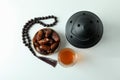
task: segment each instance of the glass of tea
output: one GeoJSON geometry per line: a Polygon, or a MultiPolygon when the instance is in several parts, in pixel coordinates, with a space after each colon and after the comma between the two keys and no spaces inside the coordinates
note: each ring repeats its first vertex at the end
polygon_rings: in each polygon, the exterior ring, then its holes
{"type": "Polygon", "coordinates": [[[69,67],[74,65],[77,61],[77,54],[74,52],[75,51],[70,48],[65,48],[61,50],[60,49],[58,56],[58,60],[60,64],[64,67],[69,67]]]}

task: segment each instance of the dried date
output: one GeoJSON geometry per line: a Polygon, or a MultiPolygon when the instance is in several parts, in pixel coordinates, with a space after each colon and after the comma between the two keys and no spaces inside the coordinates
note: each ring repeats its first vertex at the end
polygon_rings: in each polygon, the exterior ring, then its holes
{"type": "Polygon", "coordinates": [[[36,36],[36,40],[38,41],[42,39],[43,35],[43,31],[42,30],[38,31],[38,32],[36,36]]]}
{"type": "Polygon", "coordinates": [[[34,46],[38,47],[40,45],[36,42],[32,43],[34,44],[34,46]]]}
{"type": "Polygon", "coordinates": [[[50,40],[47,38],[45,38],[37,42],[40,44],[41,45],[47,44],[50,40]]]}
{"type": "Polygon", "coordinates": [[[46,45],[42,45],[41,44],[40,49],[47,51],[50,50],[50,47],[46,45]]]}
{"type": "Polygon", "coordinates": [[[61,41],[60,40],[60,39],[57,33],[55,32],[52,33],[52,38],[57,42],[61,41]]]}
{"type": "Polygon", "coordinates": [[[52,31],[51,29],[46,29],[44,30],[45,36],[46,38],[47,36],[47,38],[51,35],[52,31]]]}
{"type": "Polygon", "coordinates": [[[57,43],[53,43],[50,47],[53,52],[56,48],[57,48],[59,44],[57,43]]]}

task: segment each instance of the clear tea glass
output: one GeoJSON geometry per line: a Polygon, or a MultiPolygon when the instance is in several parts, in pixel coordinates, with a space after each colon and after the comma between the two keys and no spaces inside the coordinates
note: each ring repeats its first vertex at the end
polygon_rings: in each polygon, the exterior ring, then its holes
{"type": "Polygon", "coordinates": [[[65,48],[61,50],[60,49],[58,56],[58,60],[60,64],[64,67],[69,67],[74,65],[77,61],[77,54],[74,52],[75,51],[69,48],[65,48]]]}

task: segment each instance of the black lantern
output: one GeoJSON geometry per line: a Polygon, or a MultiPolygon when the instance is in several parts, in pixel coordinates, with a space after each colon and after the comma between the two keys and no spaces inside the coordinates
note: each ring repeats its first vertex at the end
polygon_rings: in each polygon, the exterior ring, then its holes
{"type": "Polygon", "coordinates": [[[67,39],[70,43],[71,44],[76,47],[81,48],[88,48],[93,46],[99,42],[102,36],[103,32],[103,26],[102,22],[99,18],[98,16],[91,12],[87,11],[82,11],[78,12],[72,15],[67,22],[66,27],[66,37],[67,39]]]}

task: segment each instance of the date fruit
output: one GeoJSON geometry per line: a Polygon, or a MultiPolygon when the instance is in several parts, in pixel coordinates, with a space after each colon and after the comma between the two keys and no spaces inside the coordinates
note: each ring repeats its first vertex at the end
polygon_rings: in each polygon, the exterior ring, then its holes
{"type": "Polygon", "coordinates": [[[44,30],[45,36],[46,38],[47,36],[47,38],[51,35],[52,31],[51,29],[46,29],[44,30]]]}
{"type": "Polygon", "coordinates": [[[59,43],[55,42],[57,43],[53,43],[50,48],[52,49],[50,50],[55,50],[58,46],[59,43]]]}
{"type": "Polygon", "coordinates": [[[52,33],[52,38],[57,42],[61,41],[60,40],[60,39],[57,33],[55,32],[52,33]]]}
{"type": "Polygon", "coordinates": [[[47,38],[45,38],[37,42],[40,44],[41,45],[47,44],[50,40],[47,38]]]}
{"type": "Polygon", "coordinates": [[[41,44],[40,49],[47,51],[50,50],[50,47],[46,45],[42,45],[41,44]]]}
{"type": "Polygon", "coordinates": [[[41,30],[39,31],[38,32],[36,36],[36,40],[41,40],[43,35],[43,31],[41,30]]]}

